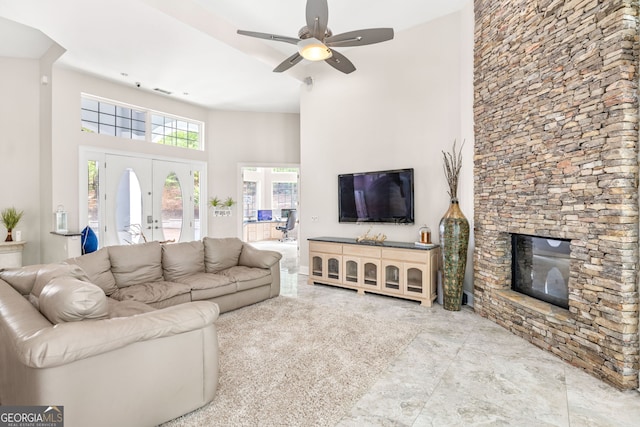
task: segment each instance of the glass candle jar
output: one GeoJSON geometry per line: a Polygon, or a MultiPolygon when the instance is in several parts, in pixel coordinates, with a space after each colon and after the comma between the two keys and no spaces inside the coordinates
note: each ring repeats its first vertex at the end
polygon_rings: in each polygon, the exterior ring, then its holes
{"type": "Polygon", "coordinates": [[[419,233],[419,239],[420,243],[431,244],[431,232],[430,228],[425,225],[424,225],[420,228],[419,233]]]}

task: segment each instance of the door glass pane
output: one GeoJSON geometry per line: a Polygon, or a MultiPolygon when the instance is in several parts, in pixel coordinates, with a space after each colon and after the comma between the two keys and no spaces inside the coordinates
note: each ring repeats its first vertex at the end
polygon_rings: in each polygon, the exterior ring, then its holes
{"type": "Polygon", "coordinates": [[[193,175],[194,181],[193,195],[194,221],[193,227],[194,231],[194,240],[201,240],[200,217],[200,171],[194,171],[193,175]]]}
{"type": "Polygon", "coordinates": [[[99,219],[100,197],[99,180],[99,162],[94,160],[89,160],[87,164],[88,178],[88,205],[87,218],[89,227],[99,236],[99,230],[100,226],[99,219]]]}
{"type": "Polygon", "coordinates": [[[143,233],[143,224],[142,217],[143,209],[141,189],[139,181],[135,173],[132,169],[128,168],[123,173],[118,184],[118,188],[116,198],[116,226],[119,244],[130,244],[141,243],[145,241],[143,233]]]}
{"type": "Polygon", "coordinates": [[[161,218],[165,241],[179,242],[182,228],[183,218],[183,205],[182,192],[179,180],[175,172],[171,172],[165,180],[162,197],[162,201],[161,218]]]}

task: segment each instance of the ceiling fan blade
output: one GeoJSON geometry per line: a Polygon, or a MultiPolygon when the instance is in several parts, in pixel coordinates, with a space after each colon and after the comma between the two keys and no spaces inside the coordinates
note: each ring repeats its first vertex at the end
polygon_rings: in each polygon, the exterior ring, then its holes
{"type": "Polygon", "coordinates": [[[273,71],[274,72],[282,72],[287,70],[295,65],[300,62],[303,58],[297,51],[296,53],[291,56],[284,61],[276,67],[273,71]]]}
{"type": "Polygon", "coordinates": [[[306,18],[307,26],[312,36],[321,41],[323,40],[328,24],[328,7],[327,0],[307,0],[306,9],[306,18]]]}
{"type": "Polygon", "coordinates": [[[348,74],[356,70],[356,69],[352,62],[345,57],[345,56],[334,50],[332,50],[332,57],[325,60],[327,63],[339,71],[344,72],[342,73],[348,74]]]}
{"type": "Polygon", "coordinates": [[[241,30],[237,30],[237,33],[242,35],[259,38],[276,41],[284,42],[293,44],[297,44],[301,39],[296,38],[265,33],[249,31],[241,30]]]}
{"type": "Polygon", "coordinates": [[[325,38],[325,44],[328,46],[337,46],[342,47],[359,46],[378,43],[390,40],[394,38],[394,30],[391,28],[374,28],[372,29],[365,29],[347,32],[329,37],[325,38]]]}

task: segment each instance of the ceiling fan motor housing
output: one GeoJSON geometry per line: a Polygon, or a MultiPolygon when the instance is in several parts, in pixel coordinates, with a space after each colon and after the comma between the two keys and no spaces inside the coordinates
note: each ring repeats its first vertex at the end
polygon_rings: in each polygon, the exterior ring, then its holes
{"type": "MultiPolygon", "coordinates": [[[[300,29],[298,33],[298,37],[302,40],[307,39],[313,37],[312,33],[311,32],[308,27],[309,26],[305,26],[300,29]]],[[[323,39],[320,41],[323,41],[325,37],[326,38],[332,36],[333,34],[331,30],[327,27],[325,31],[323,39]]]]}

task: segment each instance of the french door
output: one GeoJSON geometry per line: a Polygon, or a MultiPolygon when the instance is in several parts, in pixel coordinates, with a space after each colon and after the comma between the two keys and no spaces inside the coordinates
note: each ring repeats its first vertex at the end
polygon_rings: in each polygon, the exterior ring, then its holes
{"type": "Polygon", "coordinates": [[[133,244],[149,241],[177,242],[194,240],[200,238],[198,201],[194,193],[199,190],[199,171],[193,169],[193,164],[110,154],[106,154],[105,158],[104,229],[104,245],[133,244]]]}

